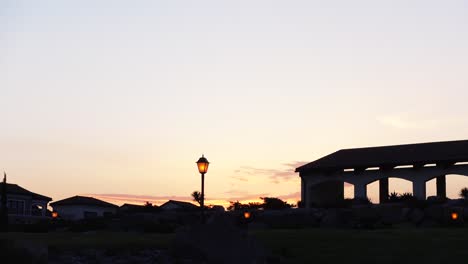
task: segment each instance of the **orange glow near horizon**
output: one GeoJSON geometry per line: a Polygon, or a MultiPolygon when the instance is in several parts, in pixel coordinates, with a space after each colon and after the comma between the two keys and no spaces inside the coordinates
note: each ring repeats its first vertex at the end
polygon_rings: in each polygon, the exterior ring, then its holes
{"type": "Polygon", "coordinates": [[[452,212],[451,215],[451,219],[455,221],[458,220],[459,216],[460,215],[456,212],[452,212]]]}
{"type": "MultiPolygon", "coordinates": [[[[115,204],[120,206],[126,203],[131,204],[143,205],[147,202],[160,206],[161,205],[169,200],[176,200],[180,201],[189,202],[198,205],[197,203],[188,197],[166,197],[158,199],[154,198],[134,198],[130,199],[126,197],[116,195],[114,196],[107,195],[87,194],[83,194],[83,196],[89,196],[111,203],[115,204]]],[[[221,205],[226,209],[230,205],[230,201],[238,201],[243,204],[254,203],[258,203],[263,201],[259,198],[255,199],[223,199],[220,198],[216,199],[206,199],[205,201],[206,205],[221,205]]],[[[295,198],[281,199],[291,204],[295,205],[300,197],[295,198]]]]}

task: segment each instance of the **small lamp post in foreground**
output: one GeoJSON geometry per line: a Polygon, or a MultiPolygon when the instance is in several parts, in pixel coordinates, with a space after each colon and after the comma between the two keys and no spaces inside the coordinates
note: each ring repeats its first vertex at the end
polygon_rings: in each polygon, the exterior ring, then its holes
{"type": "Polygon", "coordinates": [[[206,159],[203,154],[202,157],[196,162],[197,164],[198,169],[201,175],[201,200],[200,204],[201,208],[201,220],[203,224],[205,219],[204,212],[204,176],[208,169],[209,163],[207,159],[206,159]]]}

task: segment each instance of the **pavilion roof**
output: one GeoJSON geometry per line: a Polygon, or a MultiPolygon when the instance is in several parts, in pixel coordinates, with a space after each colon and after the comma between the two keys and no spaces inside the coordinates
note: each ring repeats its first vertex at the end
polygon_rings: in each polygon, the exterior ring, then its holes
{"type": "Polygon", "coordinates": [[[450,141],[400,145],[361,148],[347,149],[343,149],[328,155],[317,160],[296,168],[295,172],[320,171],[325,171],[347,169],[362,169],[374,167],[392,167],[408,165],[443,164],[452,164],[458,162],[468,162],[468,140],[459,140],[457,141],[450,141]]]}

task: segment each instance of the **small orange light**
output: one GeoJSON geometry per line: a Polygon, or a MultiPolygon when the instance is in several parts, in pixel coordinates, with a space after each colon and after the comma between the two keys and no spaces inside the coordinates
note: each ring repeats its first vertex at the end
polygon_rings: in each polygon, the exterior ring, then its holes
{"type": "Polygon", "coordinates": [[[250,219],[251,215],[251,213],[247,211],[245,213],[244,211],[244,215],[243,213],[245,219],[250,219]]]}
{"type": "Polygon", "coordinates": [[[52,218],[57,218],[58,217],[58,213],[56,212],[52,212],[52,218]]]}
{"type": "Polygon", "coordinates": [[[459,216],[460,215],[456,212],[452,212],[451,215],[451,219],[453,220],[457,220],[459,216]]]}

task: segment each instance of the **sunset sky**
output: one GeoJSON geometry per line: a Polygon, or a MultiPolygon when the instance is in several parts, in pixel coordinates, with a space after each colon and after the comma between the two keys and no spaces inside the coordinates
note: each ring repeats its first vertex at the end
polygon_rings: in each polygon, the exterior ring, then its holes
{"type": "MultiPolygon", "coordinates": [[[[264,196],[278,196],[295,202],[300,198],[300,182],[294,168],[342,148],[464,139],[468,139],[468,1],[393,0],[385,1],[252,1],[116,1],[35,1],[5,0],[0,3],[0,168],[8,173],[9,181],[57,200],[78,194],[95,196],[118,204],[151,201],[158,204],[168,199],[189,200],[190,193],[201,188],[195,162],[203,153],[211,163],[206,179],[206,196],[209,203],[225,203],[229,200],[249,200],[264,196]]],[[[447,178],[448,195],[454,199],[461,187],[468,186],[468,177],[452,176],[447,178]]],[[[392,181],[390,191],[412,191],[410,182],[392,181]]],[[[373,185],[368,188],[371,199],[375,200],[377,187],[373,185]]],[[[428,195],[435,193],[435,183],[428,188],[428,195]]]]}

